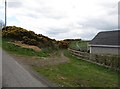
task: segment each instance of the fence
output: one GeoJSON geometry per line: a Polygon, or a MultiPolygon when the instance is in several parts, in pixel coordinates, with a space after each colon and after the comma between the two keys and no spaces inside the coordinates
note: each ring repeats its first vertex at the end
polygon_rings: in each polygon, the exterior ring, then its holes
{"type": "Polygon", "coordinates": [[[86,61],[88,61],[99,65],[102,66],[113,69],[119,71],[120,71],[120,64],[119,59],[120,61],[120,56],[116,55],[110,55],[100,54],[102,55],[98,54],[100,55],[96,54],[92,54],[85,52],[78,51],[70,48],[68,48],[69,52],[70,52],[74,55],[86,61]]]}

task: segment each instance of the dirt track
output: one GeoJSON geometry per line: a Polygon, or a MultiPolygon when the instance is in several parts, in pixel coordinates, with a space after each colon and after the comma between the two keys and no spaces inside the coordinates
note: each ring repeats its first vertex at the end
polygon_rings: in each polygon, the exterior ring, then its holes
{"type": "Polygon", "coordinates": [[[18,59],[16,60],[25,64],[25,65],[34,66],[40,66],[38,67],[49,65],[55,65],[62,64],[70,61],[69,60],[67,57],[65,57],[62,51],[60,51],[59,54],[55,54],[57,53],[51,55],[48,57],[29,57],[25,56],[27,57],[21,56],[14,56],[16,55],[12,56],[16,59],[18,59]]]}

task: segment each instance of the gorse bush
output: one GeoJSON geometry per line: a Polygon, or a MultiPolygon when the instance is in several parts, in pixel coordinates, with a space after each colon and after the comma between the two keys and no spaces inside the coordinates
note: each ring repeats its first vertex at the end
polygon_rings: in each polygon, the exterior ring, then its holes
{"type": "Polygon", "coordinates": [[[23,36],[23,43],[31,45],[33,45],[37,46],[39,43],[35,40],[37,39],[31,39],[26,36],[23,36]]]}
{"type": "Polygon", "coordinates": [[[32,31],[27,31],[27,30],[20,27],[12,26],[7,26],[7,27],[2,29],[2,37],[4,38],[11,39],[19,41],[21,41],[26,44],[33,45],[41,47],[45,47],[50,46],[54,47],[54,45],[52,41],[53,41],[53,40],[47,37],[40,34],[36,34],[32,31]]]}
{"type": "Polygon", "coordinates": [[[21,42],[26,44],[33,45],[37,46],[41,48],[41,47],[44,48],[48,47],[55,48],[57,47],[62,48],[67,48],[69,43],[70,42],[64,41],[60,41],[58,42],[54,39],[50,39],[49,37],[45,36],[44,36],[41,34],[36,34],[32,31],[29,31],[20,27],[12,26],[6,26],[8,27],[4,27],[2,30],[2,37],[5,38],[14,40],[18,41],[22,41],[21,42]]]}
{"type": "Polygon", "coordinates": [[[67,41],[60,41],[58,42],[59,48],[68,48],[69,44],[69,42],[67,41]]]}

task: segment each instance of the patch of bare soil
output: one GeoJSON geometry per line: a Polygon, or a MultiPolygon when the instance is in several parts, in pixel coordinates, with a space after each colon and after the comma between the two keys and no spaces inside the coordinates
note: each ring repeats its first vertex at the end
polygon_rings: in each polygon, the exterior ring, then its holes
{"type": "Polygon", "coordinates": [[[39,67],[44,66],[55,65],[67,63],[69,62],[69,59],[66,57],[65,57],[63,52],[61,50],[61,53],[60,51],[58,55],[58,53],[54,53],[48,57],[30,57],[16,56],[14,54],[14,58],[18,61],[21,62],[30,66],[35,66],[39,67]]]}
{"type": "Polygon", "coordinates": [[[28,48],[32,49],[36,52],[40,52],[41,50],[39,47],[31,45],[25,44],[24,44],[20,41],[13,41],[15,42],[10,42],[13,44],[19,46],[23,48],[28,48]]]}

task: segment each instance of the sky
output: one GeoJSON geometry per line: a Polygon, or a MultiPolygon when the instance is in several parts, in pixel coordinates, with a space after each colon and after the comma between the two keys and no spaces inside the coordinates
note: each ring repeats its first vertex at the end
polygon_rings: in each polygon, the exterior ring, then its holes
{"type": "MultiPolygon", "coordinates": [[[[118,27],[118,4],[119,0],[7,0],[7,25],[10,26],[17,26],[22,27],[28,30],[31,30],[38,34],[42,34],[49,37],[53,39],[59,40],[68,39],[78,39],[89,40],[93,39],[96,34],[101,31],[107,31],[116,30],[118,27]]],[[[0,0],[0,20],[3,20],[4,22],[4,0],[0,0]]]]}

